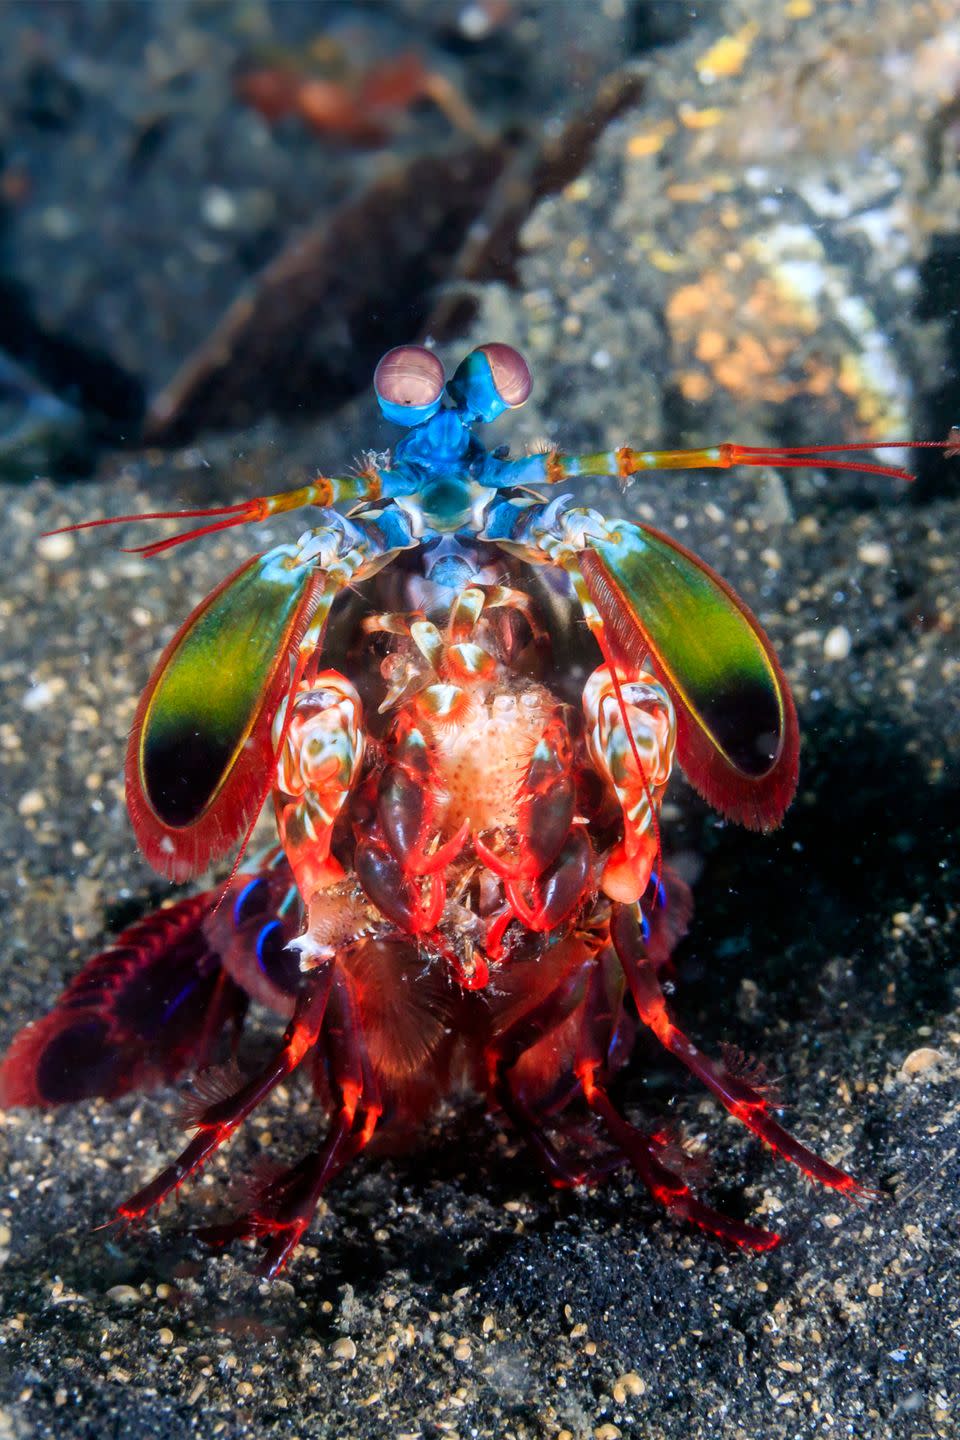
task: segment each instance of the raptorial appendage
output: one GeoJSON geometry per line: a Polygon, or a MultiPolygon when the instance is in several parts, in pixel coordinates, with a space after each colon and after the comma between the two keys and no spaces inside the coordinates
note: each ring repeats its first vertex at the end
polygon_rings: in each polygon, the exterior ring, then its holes
{"type": "Polygon", "coordinates": [[[279,838],[290,865],[299,894],[306,899],[344,877],[343,866],[330,854],[334,825],[360,773],[364,751],[361,699],[352,683],[336,671],[324,671],[310,681],[301,681],[288,724],[286,701],[281,705],[273,722],[273,741],[278,757],[273,799],[279,838]]]}

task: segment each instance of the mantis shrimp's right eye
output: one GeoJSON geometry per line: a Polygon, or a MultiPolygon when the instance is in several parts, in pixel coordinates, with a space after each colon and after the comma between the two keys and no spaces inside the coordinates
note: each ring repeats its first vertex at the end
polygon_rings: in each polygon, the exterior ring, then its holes
{"type": "Polygon", "coordinates": [[[445,378],[441,362],[433,352],[422,346],[408,345],[394,348],[384,355],[377,366],[374,377],[374,387],[382,412],[387,419],[404,426],[416,425],[429,418],[438,410],[442,400],[445,378]]]}
{"type": "Polygon", "coordinates": [[[509,408],[520,408],[529,397],[532,387],[532,379],[529,368],[523,356],[515,348],[495,341],[480,347],[480,353],[485,357],[490,368],[491,377],[499,399],[509,408]]]}
{"type": "Polygon", "coordinates": [[[509,409],[520,408],[526,401],[533,387],[530,371],[522,355],[512,347],[498,341],[484,345],[469,353],[459,365],[448,386],[448,394],[456,407],[472,420],[491,421],[509,409]]]}

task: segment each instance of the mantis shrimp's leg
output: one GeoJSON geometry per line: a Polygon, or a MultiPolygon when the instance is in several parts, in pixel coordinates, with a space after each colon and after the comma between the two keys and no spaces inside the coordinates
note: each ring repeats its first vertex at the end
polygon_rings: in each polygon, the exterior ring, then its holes
{"type": "Polygon", "coordinates": [[[437,679],[443,655],[443,639],[437,627],[427,619],[422,611],[404,613],[384,612],[365,617],[360,628],[367,634],[384,633],[403,636],[413,642],[414,650],[391,650],[381,663],[380,670],[388,689],[379,708],[380,715],[386,713],[423,690],[437,679]]]}
{"type": "MultiPolygon", "coordinates": [[[[611,992],[598,962],[591,975],[574,1067],[586,1102],[603,1124],[607,1133],[650,1192],[651,1196],[671,1214],[742,1248],[764,1251],[779,1243],[778,1234],[735,1220],[708,1206],[693,1193],[687,1179],[696,1164],[669,1135],[641,1131],[621,1116],[608,1096],[603,1081],[609,1069],[610,1036],[616,1032],[618,1013],[611,1009],[611,992]]],[[[616,961],[609,947],[599,960],[616,961]]]]}
{"type": "Polygon", "coordinates": [[[593,1164],[578,1163],[561,1152],[546,1133],[539,1118],[532,1111],[511,1083],[508,1076],[503,1076],[490,1091],[491,1097],[506,1116],[532,1152],[541,1170],[553,1188],[562,1190],[597,1184],[626,1162],[623,1155],[617,1154],[593,1164]]]}
{"type": "MultiPolygon", "coordinates": [[[[216,1094],[197,1115],[190,1115],[190,1127],[197,1129],[194,1137],[175,1160],[119,1207],[118,1214],[123,1219],[139,1219],[162,1201],[208,1159],[265,1097],[295,1069],[316,1043],[323,1021],[333,979],[334,963],[328,963],[311,972],[297,1001],[295,1010],[276,1055],[257,1075],[225,1096],[216,1094]]],[[[217,1088],[215,1071],[214,1084],[199,1082],[198,1092],[217,1088]]]]}
{"type": "Polygon", "coordinates": [[[614,905],[611,920],[611,937],[641,1019],[652,1031],[660,1042],[709,1088],[724,1107],[779,1155],[798,1167],[811,1179],[825,1186],[861,1198],[873,1198],[873,1192],[842,1170],[826,1162],[802,1144],[773,1118],[771,1101],[755,1078],[736,1074],[729,1067],[704,1055],[674,1023],[654,966],[645,949],[637,906],[614,905]]]}
{"type": "Polygon", "coordinates": [[[557,1189],[595,1183],[623,1163],[629,1163],[654,1198],[676,1218],[686,1220],[738,1246],[760,1250],[771,1248],[780,1236],[740,1222],[712,1209],[694,1195],[686,1178],[695,1164],[669,1136],[642,1132],[618,1115],[601,1082],[608,1070],[622,1016],[623,976],[610,948],[573,966],[539,1003],[497,1035],[487,1048],[489,1093],[531,1147],[542,1169],[557,1189]],[[562,1052],[564,1041],[560,1032],[576,1016],[574,1032],[566,1036],[572,1072],[588,1104],[603,1124],[616,1148],[615,1154],[593,1165],[575,1165],[546,1135],[540,1118],[525,1100],[518,1069],[540,1041],[551,1035],[562,1052]]]}
{"type": "Polygon", "coordinates": [[[602,1121],[609,1135],[627,1159],[654,1199],[675,1218],[694,1224],[705,1231],[742,1248],[763,1251],[774,1247],[781,1240],[779,1234],[740,1222],[708,1206],[694,1195],[682,1173],[684,1166],[682,1151],[666,1137],[642,1131],[622,1118],[589,1065],[585,1061],[579,1073],[584,1095],[589,1105],[602,1121]]]}
{"type": "Polygon", "coordinates": [[[512,609],[521,614],[526,622],[535,645],[549,644],[549,635],[541,623],[535,607],[526,593],[511,587],[499,585],[478,585],[470,587],[461,593],[451,610],[448,631],[448,640],[453,644],[470,638],[483,610],[501,608],[512,609]]]}
{"type": "Polygon", "coordinates": [[[600,886],[610,898],[627,903],[641,899],[647,888],[660,851],[658,816],[665,788],[671,773],[676,742],[676,716],[668,693],[649,672],[641,671],[615,679],[610,667],[600,667],[590,676],[584,691],[583,706],[587,724],[587,745],[599,773],[605,776],[616,794],[623,814],[624,836],[607,858],[600,886]]]}
{"type": "Polygon", "coordinates": [[[512,588],[498,585],[468,586],[457,597],[451,609],[445,640],[439,629],[420,611],[402,613],[384,612],[365,617],[361,626],[365,633],[385,633],[404,636],[413,642],[414,652],[393,651],[382,661],[381,670],[388,687],[387,693],[379,708],[380,713],[385,713],[440,679],[461,683],[448,686],[446,718],[451,718],[449,707],[454,700],[464,702],[462,687],[492,674],[495,668],[492,656],[472,640],[483,611],[501,608],[516,610],[526,621],[535,647],[543,647],[549,641],[528,596],[512,588]]]}
{"type": "Polygon", "coordinates": [[[340,967],[333,981],[321,1039],[326,1075],[332,1099],[332,1117],[326,1138],[318,1148],[263,1186],[249,1212],[233,1221],[200,1230],[199,1235],[207,1244],[222,1245],[238,1239],[264,1238],[266,1245],[260,1272],[271,1278],[283,1268],[312,1220],[322,1192],[372,1138],[382,1107],[362,1036],[362,1025],[352,981],[340,967]]]}
{"type": "Polygon", "coordinates": [[[330,850],[335,822],[359,775],[364,753],[361,698],[350,681],[336,671],[323,671],[310,682],[301,682],[289,723],[286,716],[287,704],[284,700],[273,721],[274,744],[285,737],[279,749],[274,799],[279,836],[304,903],[308,906],[316,893],[343,879],[344,871],[330,850]]]}
{"type": "Polygon", "coordinates": [[[570,967],[540,1001],[496,1034],[486,1047],[487,1091],[489,1099],[503,1111],[531,1149],[544,1173],[555,1188],[575,1188],[599,1178],[588,1167],[574,1166],[556,1147],[544,1131],[541,1121],[524,1098],[514,1070],[526,1052],[566,1023],[583,1002],[589,974],[594,962],[591,954],[570,967]]]}

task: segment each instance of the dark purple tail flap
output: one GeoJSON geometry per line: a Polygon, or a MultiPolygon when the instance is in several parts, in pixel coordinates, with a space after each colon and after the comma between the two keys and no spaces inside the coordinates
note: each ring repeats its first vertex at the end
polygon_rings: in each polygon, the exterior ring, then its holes
{"type": "Polygon", "coordinates": [[[53,1106],[99,1096],[110,1098],[170,1080],[192,1064],[210,1063],[210,1051],[227,1021],[240,1021],[247,997],[226,972],[203,923],[218,895],[209,891],[156,912],[125,930],[110,947],[89,961],[61,995],[50,1013],[18,1032],[0,1068],[0,1106],[53,1106]]]}

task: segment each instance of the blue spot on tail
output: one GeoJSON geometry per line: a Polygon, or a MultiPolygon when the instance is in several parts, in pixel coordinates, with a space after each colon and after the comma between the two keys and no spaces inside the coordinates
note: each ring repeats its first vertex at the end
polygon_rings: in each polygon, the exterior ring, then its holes
{"type": "Polygon", "coordinates": [[[260,905],[250,903],[266,885],[266,881],[261,877],[255,877],[246,884],[237,896],[233,910],[233,923],[238,928],[261,909],[266,898],[265,894],[260,897],[260,905]]]}
{"type": "Polygon", "coordinates": [[[259,931],[256,943],[256,956],[261,969],[265,974],[269,974],[266,963],[273,957],[270,953],[271,941],[282,928],[280,920],[274,919],[259,931]]]}

